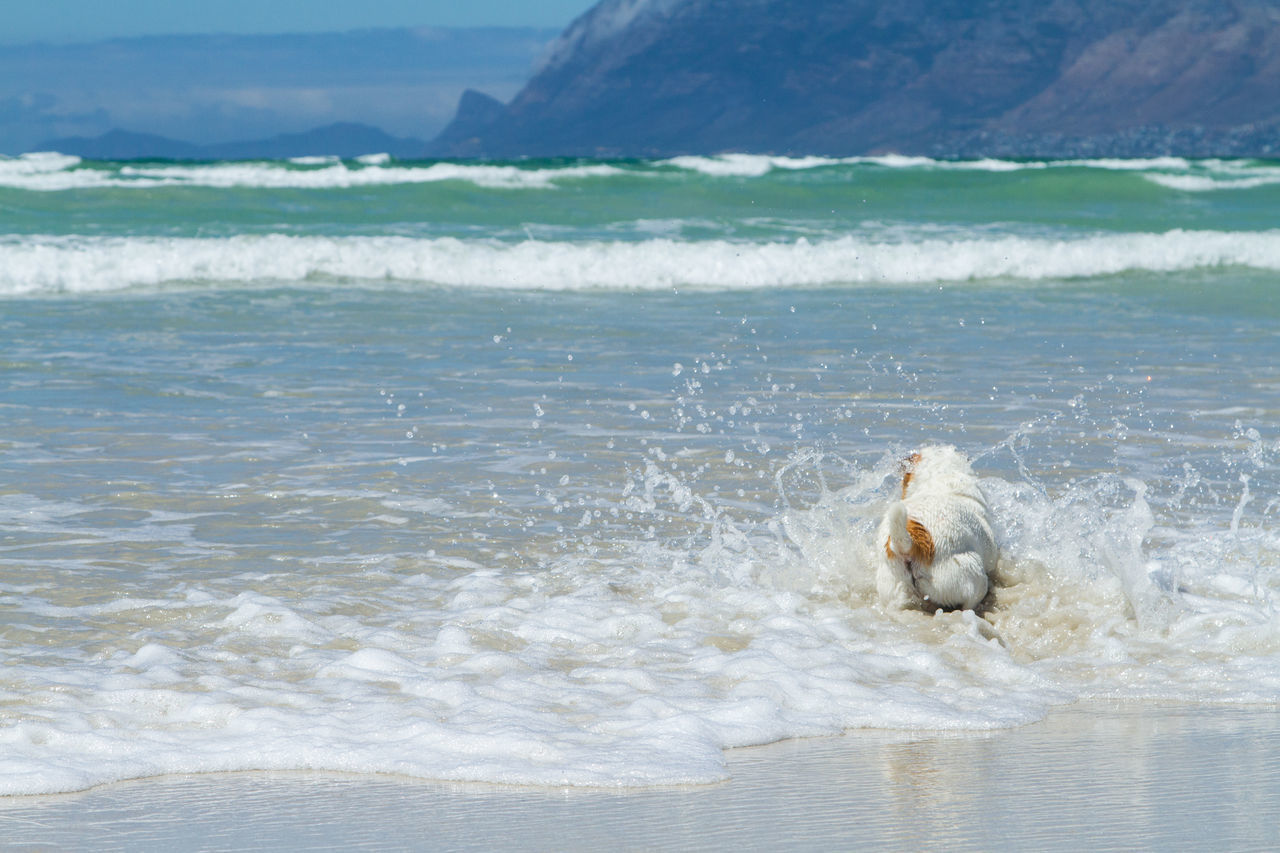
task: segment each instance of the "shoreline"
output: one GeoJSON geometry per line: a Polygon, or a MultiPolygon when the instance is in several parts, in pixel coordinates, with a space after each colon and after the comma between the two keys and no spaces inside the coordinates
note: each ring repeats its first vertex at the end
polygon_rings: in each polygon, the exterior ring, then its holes
{"type": "Polygon", "coordinates": [[[880,847],[891,849],[988,849],[1177,848],[1271,849],[1280,827],[1280,714],[1274,706],[1152,704],[1085,702],[1054,711],[1045,720],[1014,729],[969,733],[856,730],[832,737],[793,740],[726,751],[728,781],[704,786],[623,789],[532,788],[304,771],[182,775],[125,781],[74,793],[0,799],[0,831],[8,849],[227,849],[288,850],[352,848],[466,850],[663,849],[764,849],[880,847]]]}

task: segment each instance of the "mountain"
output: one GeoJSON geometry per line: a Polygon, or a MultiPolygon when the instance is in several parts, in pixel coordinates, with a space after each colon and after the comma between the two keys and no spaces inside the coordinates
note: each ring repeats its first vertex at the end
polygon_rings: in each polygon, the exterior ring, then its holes
{"type": "Polygon", "coordinates": [[[542,68],[501,111],[472,96],[428,150],[436,156],[666,156],[688,153],[740,152],[843,155],[888,152],[942,156],[1146,156],[1158,154],[1280,156],[1280,0],[664,0],[602,0],[563,32],[542,68]]]}
{"type": "Polygon", "coordinates": [[[446,151],[453,156],[475,156],[480,150],[482,134],[497,122],[501,121],[506,109],[502,102],[484,93],[468,88],[462,95],[454,118],[432,142],[430,149],[446,151]]]}
{"type": "Polygon", "coordinates": [[[51,151],[99,160],[157,159],[206,159],[200,152],[200,146],[154,134],[137,133],[116,129],[94,137],[74,136],[45,140],[32,149],[39,151],[51,151]]]}
{"type": "Polygon", "coordinates": [[[376,128],[356,123],[336,123],[302,133],[282,134],[266,139],[199,145],[150,134],[114,130],[95,137],[76,136],[45,140],[38,149],[102,160],[154,159],[195,160],[236,159],[278,159],[306,156],[335,156],[350,158],[366,154],[385,153],[402,158],[422,157],[427,143],[417,139],[394,137],[376,128]]]}

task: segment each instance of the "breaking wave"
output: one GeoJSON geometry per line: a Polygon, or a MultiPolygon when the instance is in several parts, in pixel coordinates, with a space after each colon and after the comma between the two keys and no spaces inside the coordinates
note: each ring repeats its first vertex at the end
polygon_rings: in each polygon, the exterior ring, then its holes
{"type": "Polygon", "coordinates": [[[147,189],[172,186],[223,188],[300,189],[336,189],[371,186],[462,181],[493,189],[551,189],[560,180],[614,176],[623,170],[603,162],[531,168],[512,164],[471,164],[444,162],[411,165],[397,163],[384,155],[366,155],[350,163],[334,158],[296,158],[290,161],[262,161],[199,163],[122,163],[109,168],[88,168],[79,157],[44,152],[0,161],[0,187],[50,192],[80,189],[111,188],[147,189]]]}
{"type": "Polygon", "coordinates": [[[1163,233],[1100,234],[1070,240],[1014,236],[877,242],[851,237],[814,241],[744,243],[722,240],[688,242],[666,239],[567,242],[532,240],[512,243],[486,239],[337,236],[239,235],[226,238],[59,236],[13,236],[0,239],[0,295],[11,296],[108,291],[175,285],[230,284],[249,286],[286,282],[387,281],[475,288],[644,291],[686,287],[729,290],[856,283],[870,284],[1063,279],[1105,276],[1135,272],[1169,272],[1228,267],[1280,270],[1280,230],[1243,232],[1173,230],[1163,233]]]}
{"type": "Polygon", "coordinates": [[[457,181],[488,189],[553,189],[566,181],[691,174],[709,178],[760,178],[774,173],[836,168],[857,169],[870,167],[890,170],[1007,172],[1051,170],[1069,168],[1132,173],[1172,191],[1191,192],[1219,189],[1250,189],[1280,183],[1280,163],[1244,160],[1194,160],[1178,157],[1130,159],[1108,158],[1068,160],[1012,160],[995,158],[948,160],[895,154],[838,158],[818,156],[783,156],[748,154],[695,155],[648,161],[411,162],[397,161],[384,154],[371,154],[345,161],[335,157],[305,157],[282,161],[170,162],[87,162],[78,157],[50,151],[7,158],[0,156],[0,187],[43,192],[107,188],[150,188],[176,186],[275,189],[335,189],[457,181]]]}

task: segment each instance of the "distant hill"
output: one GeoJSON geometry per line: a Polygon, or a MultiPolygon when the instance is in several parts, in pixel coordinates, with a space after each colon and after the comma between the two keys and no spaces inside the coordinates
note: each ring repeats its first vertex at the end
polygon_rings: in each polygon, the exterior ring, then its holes
{"type": "Polygon", "coordinates": [[[159,159],[190,160],[243,159],[278,159],[307,156],[337,156],[347,158],[376,153],[386,153],[399,158],[423,157],[427,144],[421,140],[391,136],[377,128],[355,123],[336,123],[302,133],[283,134],[264,139],[201,145],[150,134],[114,130],[95,137],[74,136],[45,140],[38,149],[102,160],[159,159]]]}
{"type": "Polygon", "coordinates": [[[47,140],[74,137],[96,138],[117,128],[201,144],[263,139],[345,121],[381,128],[394,136],[432,138],[449,122],[462,92],[470,86],[508,100],[526,83],[557,32],[538,28],[398,28],[310,34],[153,36],[77,44],[0,44],[0,153],[13,154],[34,150],[47,140]]]}
{"type": "Polygon", "coordinates": [[[942,156],[1146,156],[1158,154],[1280,156],[1280,0],[603,0],[562,33],[547,62],[510,103],[499,108],[476,93],[464,98],[455,121],[434,140],[429,151],[438,156],[502,157],[559,155],[646,156],[724,152],[848,155],[891,151],[942,156]]]}

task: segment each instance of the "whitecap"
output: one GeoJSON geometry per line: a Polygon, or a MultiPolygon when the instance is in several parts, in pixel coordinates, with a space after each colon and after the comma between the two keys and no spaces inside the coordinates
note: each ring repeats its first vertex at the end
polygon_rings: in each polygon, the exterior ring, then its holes
{"type": "Polygon", "coordinates": [[[759,177],[776,169],[801,170],[834,165],[851,161],[817,156],[797,157],[729,153],[715,156],[685,155],[658,161],[656,165],[674,167],[698,172],[712,177],[759,177]]]}
{"type": "Polygon", "coordinates": [[[1145,174],[1143,178],[1164,187],[1185,192],[1198,192],[1244,190],[1266,186],[1280,184],[1280,170],[1269,173],[1245,177],[1220,177],[1204,175],[1169,174],[1155,173],[1145,174]]]}
{"type": "Polygon", "coordinates": [[[253,285],[311,281],[413,282],[462,287],[561,290],[646,290],[691,287],[734,290],[848,283],[907,283],[1078,278],[1134,272],[1167,272],[1229,266],[1280,270],[1280,231],[1234,232],[1174,230],[1162,233],[1101,234],[1070,239],[1006,236],[917,240],[887,243],[847,237],[821,241],[743,243],[721,240],[686,242],[663,238],[635,241],[504,241],[440,238],[241,235],[225,238],[17,236],[0,239],[0,295],[79,293],[184,284],[253,285]]]}
{"type": "Polygon", "coordinates": [[[0,186],[46,192],[112,187],[142,189],[176,186],[279,189],[327,189],[456,181],[497,189],[553,189],[560,181],[612,176],[624,172],[619,167],[603,163],[540,167],[442,162],[424,166],[393,165],[389,159],[357,160],[360,165],[354,169],[337,158],[321,157],[296,158],[287,163],[309,168],[290,168],[283,162],[255,161],[190,164],[168,163],[125,164],[112,169],[79,169],[80,160],[59,155],[28,156],[0,163],[0,186]]]}

